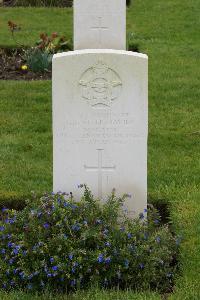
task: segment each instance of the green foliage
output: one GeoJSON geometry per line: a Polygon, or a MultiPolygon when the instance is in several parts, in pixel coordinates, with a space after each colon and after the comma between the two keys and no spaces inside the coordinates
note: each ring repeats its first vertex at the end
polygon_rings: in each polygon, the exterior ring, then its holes
{"type": "Polygon", "coordinates": [[[45,33],[40,34],[40,40],[35,44],[37,44],[37,48],[41,49],[44,52],[46,52],[54,54],[56,53],[65,51],[72,50],[72,45],[70,41],[65,38],[65,36],[60,36],[55,32],[49,36],[45,33]]]}
{"type": "Polygon", "coordinates": [[[52,60],[53,55],[50,53],[46,51],[43,52],[42,50],[36,47],[37,48],[32,48],[25,51],[25,53],[24,58],[30,70],[34,72],[43,72],[51,70],[52,60]]]}
{"type": "Polygon", "coordinates": [[[135,42],[134,38],[134,34],[130,32],[127,34],[127,49],[128,51],[139,52],[139,44],[135,42]]]}
{"type": "Polygon", "coordinates": [[[24,210],[17,212],[13,210],[2,209],[2,215],[0,225],[1,248],[0,255],[0,270],[1,274],[0,281],[2,287],[9,290],[13,288],[40,290],[48,288],[53,291],[64,291],[72,289],[89,287],[94,282],[101,287],[109,287],[129,288],[140,290],[151,288],[162,291],[170,290],[175,270],[174,263],[177,247],[175,240],[167,226],[160,226],[160,218],[157,211],[151,207],[148,212],[148,222],[146,216],[147,210],[134,220],[128,217],[124,208],[124,202],[126,195],[121,198],[117,198],[114,192],[109,196],[105,204],[95,200],[88,188],[84,185],[84,195],[79,203],[75,201],[72,194],[68,195],[60,193],[54,194],[47,194],[40,198],[35,197],[33,201],[28,201],[24,210]]]}
{"type": "MultiPolygon", "coordinates": [[[[25,54],[23,58],[26,63],[31,71],[36,72],[43,72],[48,71],[51,69],[52,61],[53,54],[60,52],[67,51],[72,49],[72,46],[69,40],[67,40],[64,36],[60,36],[55,32],[49,36],[45,33],[41,33],[40,36],[40,40],[36,42],[36,46],[29,49],[28,50],[24,49],[22,45],[21,46],[22,50],[25,54]]],[[[14,21],[8,21],[8,27],[13,39],[16,43],[18,43],[16,39],[15,33],[20,30],[21,30],[21,27],[13,22],[14,21]]]]}

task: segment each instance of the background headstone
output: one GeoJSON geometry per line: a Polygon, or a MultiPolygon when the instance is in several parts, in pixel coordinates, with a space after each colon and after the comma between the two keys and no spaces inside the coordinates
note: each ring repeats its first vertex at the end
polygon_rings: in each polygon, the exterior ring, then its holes
{"type": "Polygon", "coordinates": [[[113,49],[126,50],[126,0],[74,0],[74,50],[85,49],[113,49]]]}

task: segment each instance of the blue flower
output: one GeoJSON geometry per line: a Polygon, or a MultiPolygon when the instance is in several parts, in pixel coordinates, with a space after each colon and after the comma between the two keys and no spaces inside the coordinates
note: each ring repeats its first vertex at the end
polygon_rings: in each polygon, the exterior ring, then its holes
{"type": "Polygon", "coordinates": [[[72,230],[75,231],[79,231],[80,230],[80,226],[78,224],[74,224],[73,226],[72,224],[72,230]]]}
{"type": "Polygon", "coordinates": [[[79,206],[72,204],[71,207],[73,211],[79,206]]]}
{"type": "Polygon", "coordinates": [[[124,264],[127,269],[129,266],[129,260],[127,259],[125,259],[124,264]]]}
{"type": "Polygon", "coordinates": [[[74,280],[71,280],[70,284],[73,288],[76,284],[76,279],[72,279],[74,280]]]}
{"type": "Polygon", "coordinates": [[[181,242],[182,238],[180,237],[179,236],[176,240],[176,245],[179,246],[181,242]]]}
{"type": "Polygon", "coordinates": [[[6,238],[7,236],[7,239],[9,239],[13,236],[11,234],[7,234],[6,238]]]}
{"type": "Polygon", "coordinates": [[[25,276],[24,272],[20,272],[19,275],[21,278],[22,279],[26,278],[25,277],[25,276]]]}
{"type": "Polygon", "coordinates": [[[9,262],[10,266],[12,263],[13,265],[14,259],[10,259],[9,262]]]}
{"type": "Polygon", "coordinates": [[[32,289],[32,284],[28,284],[27,287],[28,289],[32,289]]]}
{"type": "Polygon", "coordinates": [[[84,225],[87,225],[88,223],[85,219],[83,222],[84,225]]]}
{"type": "Polygon", "coordinates": [[[96,224],[102,224],[102,220],[98,219],[96,220],[96,224]]]}
{"type": "Polygon", "coordinates": [[[167,279],[168,278],[172,278],[173,277],[173,273],[170,272],[166,274],[167,279]]]}
{"type": "Polygon", "coordinates": [[[57,271],[58,270],[58,266],[52,266],[52,270],[55,271],[57,271]]]}
{"type": "Polygon", "coordinates": [[[109,257],[108,256],[105,260],[105,263],[108,264],[111,262],[111,258],[109,257]]]}
{"type": "Polygon", "coordinates": [[[51,226],[47,223],[46,223],[42,225],[44,226],[43,227],[46,229],[47,229],[51,226]]]}
{"type": "Polygon", "coordinates": [[[61,199],[59,198],[58,197],[57,202],[60,206],[61,202],[61,199]]]}
{"type": "Polygon", "coordinates": [[[144,269],[144,264],[142,263],[140,263],[139,266],[140,269],[144,269]]]}
{"type": "Polygon", "coordinates": [[[9,249],[10,248],[13,248],[15,246],[14,243],[10,242],[9,241],[7,245],[9,249]]]}
{"type": "Polygon", "coordinates": [[[13,252],[16,256],[19,252],[20,246],[15,246],[14,250],[13,251],[13,252]]]}
{"type": "Polygon", "coordinates": [[[155,240],[157,243],[160,243],[161,239],[158,235],[155,240]]]}
{"type": "Polygon", "coordinates": [[[158,219],[155,219],[154,222],[157,226],[159,223],[160,223],[158,219]]]}
{"type": "Polygon", "coordinates": [[[43,287],[46,285],[44,283],[41,279],[40,284],[40,286],[43,287]]]}
{"type": "Polygon", "coordinates": [[[0,231],[4,231],[5,229],[5,227],[4,226],[0,226],[0,231]]]}
{"type": "Polygon", "coordinates": [[[52,275],[53,274],[49,273],[47,275],[48,278],[52,277],[52,275]]]}
{"type": "Polygon", "coordinates": [[[73,254],[69,254],[69,256],[68,256],[71,261],[73,258],[73,254]]]}
{"type": "Polygon", "coordinates": [[[97,259],[97,260],[99,263],[103,263],[104,262],[104,258],[103,254],[100,254],[97,259]]]}
{"type": "Polygon", "coordinates": [[[50,259],[51,264],[53,261],[54,263],[54,258],[52,256],[50,259]]]}
{"type": "Polygon", "coordinates": [[[40,218],[41,218],[42,214],[42,212],[38,212],[37,217],[40,218]]]}
{"type": "Polygon", "coordinates": [[[0,252],[1,254],[5,254],[6,252],[6,250],[5,249],[1,249],[0,252]]]}
{"type": "Polygon", "coordinates": [[[144,219],[144,214],[142,213],[139,214],[139,219],[144,219]]]}
{"type": "Polygon", "coordinates": [[[111,243],[110,245],[110,242],[105,242],[105,246],[110,247],[111,243]]]}
{"type": "Polygon", "coordinates": [[[16,256],[19,252],[17,249],[14,249],[13,252],[16,256]]]}
{"type": "Polygon", "coordinates": [[[32,274],[35,276],[36,276],[41,272],[37,271],[36,271],[32,274]]]}
{"type": "Polygon", "coordinates": [[[129,240],[130,239],[132,238],[132,234],[130,233],[127,234],[129,240]]]}
{"type": "Polygon", "coordinates": [[[74,267],[78,267],[79,263],[78,265],[78,262],[74,262],[73,265],[74,267]]]}

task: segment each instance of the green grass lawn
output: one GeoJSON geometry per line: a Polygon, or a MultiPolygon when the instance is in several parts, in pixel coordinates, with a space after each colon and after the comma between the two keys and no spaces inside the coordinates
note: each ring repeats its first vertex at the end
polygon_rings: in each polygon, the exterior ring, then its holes
{"type": "MultiPolygon", "coordinates": [[[[199,155],[200,143],[200,116],[199,77],[200,41],[199,37],[200,13],[200,0],[194,0],[134,0],[134,4],[128,11],[127,29],[134,34],[134,41],[139,44],[139,49],[149,55],[149,141],[148,182],[149,196],[156,201],[164,200],[169,203],[172,222],[175,230],[183,235],[184,239],[181,248],[181,277],[177,278],[174,292],[168,299],[173,300],[200,300],[200,177],[199,173],[200,163],[199,155]]],[[[29,195],[31,190],[40,192],[52,189],[52,144],[51,121],[51,82],[12,82],[0,81],[0,88],[0,199],[20,199],[29,195]]],[[[33,44],[41,31],[51,32],[56,31],[63,33],[71,37],[72,31],[72,11],[68,9],[24,9],[20,8],[10,9],[0,8],[0,45],[9,46],[14,44],[8,33],[6,22],[10,19],[21,24],[23,29],[19,34],[21,44],[25,40],[27,45],[33,44]]],[[[149,294],[138,295],[131,293],[118,295],[111,293],[93,292],[92,296],[87,293],[68,299],[160,299],[159,295],[149,294]]],[[[0,294],[0,299],[31,299],[21,294],[9,295],[0,294]]],[[[50,299],[50,295],[43,298],[35,299],[50,299]]]]}
{"type": "Polygon", "coordinates": [[[30,46],[34,45],[39,38],[40,33],[45,32],[49,34],[56,32],[67,37],[72,38],[72,9],[68,8],[30,8],[0,8],[0,47],[15,47],[21,45],[30,46]],[[8,28],[8,23],[9,19],[21,27],[20,31],[16,32],[15,36],[18,44],[16,44],[11,35],[8,28]]]}
{"type": "Polygon", "coordinates": [[[99,290],[94,289],[87,292],[77,292],[77,293],[73,295],[57,296],[48,294],[42,296],[36,295],[31,295],[30,299],[30,294],[18,293],[20,292],[14,293],[8,293],[10,294],[2,293],[0,291],[0,299],[3,300],[56,300],[109,300],[159,300],[160,298],[159,294],[153,293],[140,293],[140,294],[127,291],[124,292],[120,291],[114,292],[116,291],[107,292],[99,290]]]}

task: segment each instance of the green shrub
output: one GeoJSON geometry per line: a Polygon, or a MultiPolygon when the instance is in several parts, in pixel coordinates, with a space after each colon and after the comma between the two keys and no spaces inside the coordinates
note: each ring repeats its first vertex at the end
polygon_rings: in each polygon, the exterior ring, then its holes
{"type": "Polygon", "coordinates": [[[27,50],[25,55],[24,58],[30,70],[34,72],[42,72],[49,71],[51,68],[52,64],[52,60],[53,54],[46,52],[48,51],[43,52],[41,49],[37,48],[32,48],[27,50]]]}
{"type": "Polygon", "coordinates": [[[40,35],[40,39],[36,42],[37,48],[38,48],[44,52],[52,53],[53,54],[65,51],[72,50],[72,44],[70,40],[67,40],[65,36],[60,36],[55,32],[54,32],[49,36],[45,33],[41,33],[40,35]]]}
{"type": "Polygon", "coordinates": [[[129,219],[123,205],[125,197],[117,198],[113,192],[104,204],[95,200],[86,186],[81,202],[76,202],[72,195],[59,193],[55,194],[47,194],[40,198],[35,197],[34,201],[28,201],[24,210],[17,212],[13,210],[2,209],[0,228],[1,249],[0,254],[0,285],[7,290],[13,289],[38,290],[47,289],[53,291],[64,291],[79,288],[85,288],[94,283],[107,288],[114,287],[138,289],[136,290],[153,288],[162,291],[168,291],[173,281],[175,269],[174,260],[177,249],[176,240],[170,232],[168,226],[160,226],[160,218],[157,211],[151,207],[148,210],[148,222],[145,215],[147,210],[136,219],[129,219]]]}

